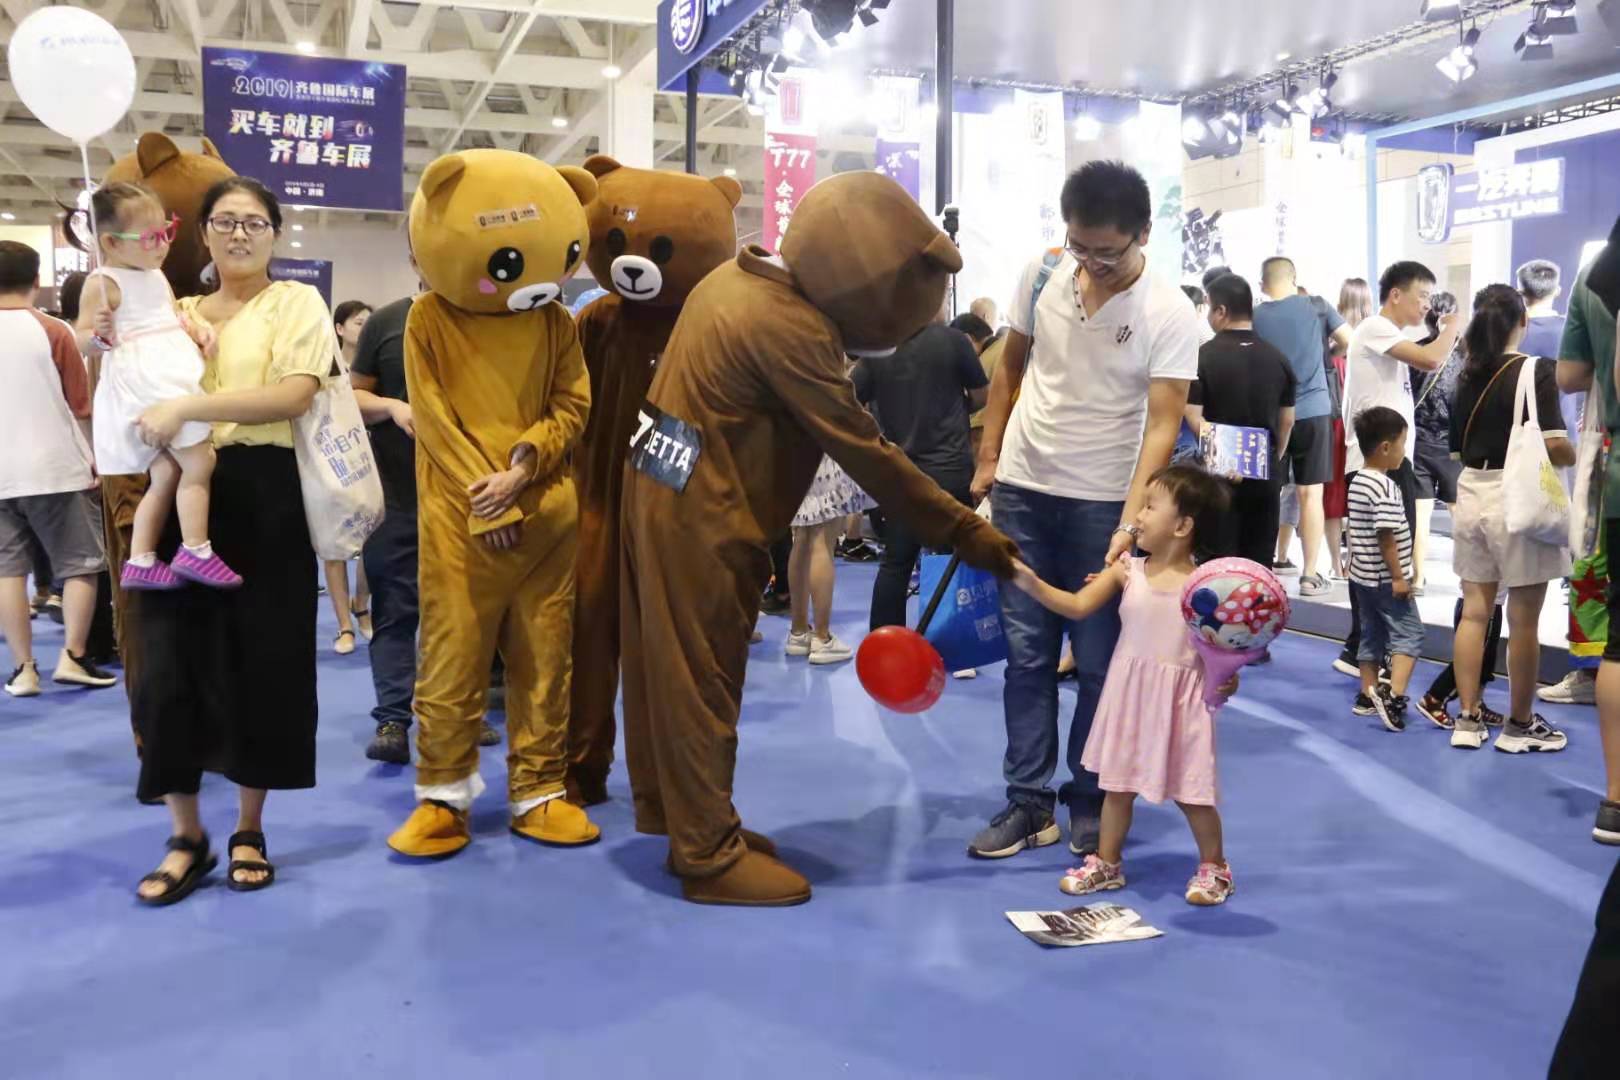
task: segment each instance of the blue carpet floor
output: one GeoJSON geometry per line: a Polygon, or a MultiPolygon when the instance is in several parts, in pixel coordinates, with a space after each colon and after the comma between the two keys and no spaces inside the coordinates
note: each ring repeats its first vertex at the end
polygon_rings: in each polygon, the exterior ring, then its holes
{"type": "MultiPolygon", "coordinates": [[[[542,849],[507,834],[501,753],[487,754],[474,846],[445,864],[407,865],[383,841],[412,807],[410,771],[365,762],[371,692],[365,652],[321,658],[320,787],[271,797],[266,830],[281,876],[272,890],[244,896],[214,884],[172,909],[138,908],[130,890],[161,855],[167,815],[133,800],[134,761],[122,692],[50,691],[27,702],[0,697],[0,944],[0,1077],[956,1077],[1527,1078],[1544,1074],[1590,935],[1592,909],[1616,856],[1587,838],[1602,775],[1592,710],[1546,709],[1571,734],[1568,752],[1538,758],[1455,751],[1422,719],[1399,737],[1349,713],[1350,681],[1331,673],[1329,644],[1288,634],[1218,720],[1227,846],[1240,891],[1225,909],[1190,909],[1180,895],[1195,862],[1193,842],[1175,808],[1140,807],[1127,856],[1130,887],[1107,898],[1135,906],[1166,934],[1148,943],[1042,951],[1010,928],[1004,910],[1069,906],[1055,885],[1071,858],[1061,845],[991,864],[966,859],[963,844],[1001,804],[1001,673],[949,685],[942,703],[921,718],[879,714],[847,666],[816,670],[780,655],[781,620],[765,619],[746,688],[736,800],[748,825],[769,832],[816,886],[816,899],[801,909],[741,910],[689,906],[662,870],[663,844],[631,831],[624,774],[616,768],[601,844],[577,852],[542,849]]],[[[867,567],[841,567],[837,630],[858,642],[873,575],[867,567]]],[[[204,786],[205,821],[219,842],[234,825],[233,790],[215,779],[204,786]]],[[[37,622],[40,656],[53,664],[61,631],[37,622]]]]}

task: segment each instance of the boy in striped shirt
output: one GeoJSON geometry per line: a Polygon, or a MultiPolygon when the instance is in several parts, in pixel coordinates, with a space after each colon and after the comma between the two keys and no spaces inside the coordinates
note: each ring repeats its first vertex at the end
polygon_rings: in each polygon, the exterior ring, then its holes
{"type": "Polygon", "coordinates": [[[1406,690],[1424,639],[1424,628],[1412,597],[1412,540],[1399,489],[1387,472],[1399,467],[1404,457],[1407,422],[1395,409],[1377,405],[1355,415],[1354,432],[1366,463],[1349,482],[1347,528],[1350,554],[1349,585],[1356,596],[1360,622],[1359,666],[1362,690],[1387,729],[1396,733],[1405,730],[1406,690]],[[1390,657],[1391,683],[1379,682],[1379,669],[1385,654],[1390,657]]]}

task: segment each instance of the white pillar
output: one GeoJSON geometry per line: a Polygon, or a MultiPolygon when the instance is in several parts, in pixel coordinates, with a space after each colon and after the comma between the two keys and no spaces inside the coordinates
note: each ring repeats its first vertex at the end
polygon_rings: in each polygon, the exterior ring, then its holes
{"type": "Polygon", "coordinates": [[[654,163],[654,107],[657,73],[657,55],[654,49],[632,67],[627,67],[619,78],[609,85],[609,111],[604,150],[623,165],[651,169],[654,163]]]}

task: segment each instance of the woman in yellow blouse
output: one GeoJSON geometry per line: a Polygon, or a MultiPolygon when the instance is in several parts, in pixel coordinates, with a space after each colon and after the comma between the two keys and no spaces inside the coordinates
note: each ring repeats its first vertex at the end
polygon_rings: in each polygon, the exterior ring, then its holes
{"type": "MultiPolygon", "coordinates": [[[[273,881],[261,820],[267,790],[309,788],[315,784],[316,695],[314,555],[304,514],[290,421],[306,412],[332,364],[337,341],[321,294],[306,284],[269,281],[268,268],[282,219],[276,198],[256,180],[234,177],[212,187],[202,203],[201,226],[220,284],[213,294],[180,302],[186,317],[209,324],[218,336],[217,354],[208,361],[200,395],[163,402],[142,414],[137,423],[143,440],[165,446],[187,420],[213,423],[217,458],[210,513],[210,540],[246,582],[237,591],[195,589],[145,593],[132,598],[130,625],[143,642],[146,667],[132,692],[132,720],[144,743],[138,795],[165,799],[174,822],[167,858],[137,887],[140,900],[157,906],[183,899],[216,864],[199,817],[197,794],[203,769],[221,772],[239,787],[239,819],[228,845],[227,885],[238,892],[264,888],[273,881]]],[[[172,518],[158,552],[166,558],[180,537],[172,518]]]]}

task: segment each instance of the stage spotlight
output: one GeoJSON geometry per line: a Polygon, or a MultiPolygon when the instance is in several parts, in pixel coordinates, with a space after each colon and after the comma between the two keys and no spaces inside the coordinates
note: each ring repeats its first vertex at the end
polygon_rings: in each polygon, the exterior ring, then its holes
{"type": "Polygon", "coordinates": [[[785,73],[791,66],[791,62],[787,56],[783,54],[777,54],[770,65],[770,71],[778,75],[785,73]]]}
{"type": "Polygon", "coordinates": [[[1554,50],[1550,35],[1546,32],[1542,17],[1542,13],[1538,10],[1530,25],[1519,36],[1514,43],[1514,51],[1519,54],[1521,60],[1530,61],[1552,59],[1554,50]]]}
{"type": "Polygon", "coordinates": [[[1444,22],[1460,18],[1462,5],[1461,0],[1423,0],[1420,11],[1423,21],[1430,22],[1444,22]]]}
{"type": "Polygon", "coordinates": [[[1188,115],[1183,119],[1182,130],[1184,143],[1192,145],[1200,143],[1208,133],[1208,129],[1204,121],[1194,115],[1188,115]]]}
{"type": "Polygon", "coordinates": [[[817,0],[813,5],[807,4],[811,15],[812,25],[816,34],[829,44],[833,44],[840,35],[849,32],[853,25],[859,0],[817,0]]]}
{"type": "Polygon", "coordinates": [[[873,11],[868,8],[863,8],[857,13],[862,25],[868,28],[875,26],[878,21],[878,17],[873,11]]]}
{"type": "Polygon", "coordinates": [[[1458,84],[1472,77],[1477,71],[1477,62],[1475,58],[1475,48],[1481,35],[1477,27],[1471,29],[1461,37],[1460,44],[1435,64],[1436,68],[1451,81],[1458,84]]]}

